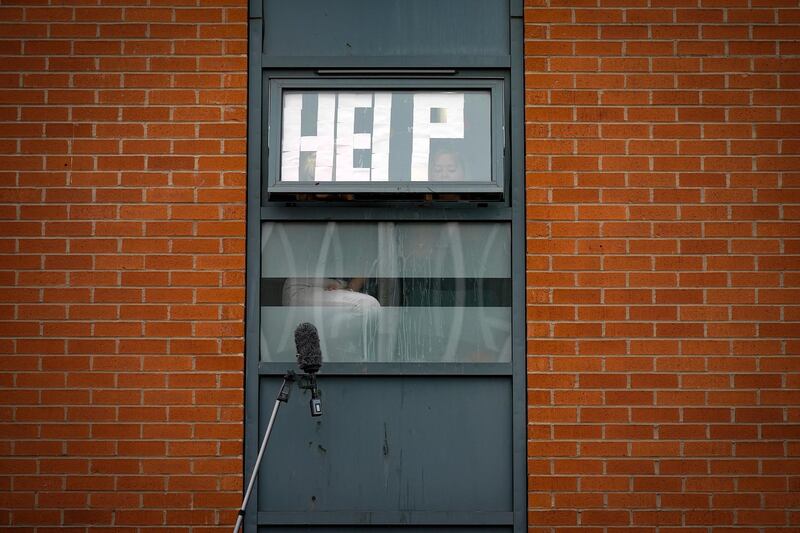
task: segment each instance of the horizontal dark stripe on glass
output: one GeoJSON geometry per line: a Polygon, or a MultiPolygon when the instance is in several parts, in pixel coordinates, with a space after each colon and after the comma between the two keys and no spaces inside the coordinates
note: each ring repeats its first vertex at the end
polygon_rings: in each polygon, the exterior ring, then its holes
{"type": "MultiPolygon", "coordinates": [[[[432,278],[406,277],[404,278],[366,278],[361,292],[368,294],[376,298],[383,307],[510,307],[512,298],[512,284],[510,278],[432,278]]],[[[292,304],[283,304],[283,288],[287,278],[261,278],[260,294],[262,307],[278,307],[292,304]]]]}

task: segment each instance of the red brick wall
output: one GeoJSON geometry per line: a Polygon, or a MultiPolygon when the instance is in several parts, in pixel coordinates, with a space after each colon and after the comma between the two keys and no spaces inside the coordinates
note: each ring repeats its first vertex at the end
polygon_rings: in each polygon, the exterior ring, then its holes
{"type": "MultiPolygon", "coordinates": [[[[683,0],[659,2],[551,2],[526,0],[526,108],[528,145],[529,497],[531,530],[656,531],[793,530],[800,526],[800,323],[800,222],[800,73],[800,11],[795,0],[683,0]]],[[[0,4],[0,433],[0,527],[19,526],[44,531],[92,525],[137,530],[169,525],[174,531],[228,529],[241,496],[243,256],[246,12],[244,1],[151,3],[98,1],[52,5],[35,1],[0,4]]]]}
{"type": "Polygon", "coordinates": [[[800,242],[800,43],[800,11],[796,0],[721,0],[607,1],[527,0],[525,14],[528,232],[529,520],[532,531],[732,531],[797,531],[800,526],[800,242]]]}
{"type": "Polygon", "coordinates": [[[86,525],[137,529],[141,526],[172,526],[171,531],[209,531],[208,526],[232,527],[235,510],[241,497],[245,157],[246,1],[11,1],[0,4],[0,354],[0,527],[25,526],[45,532],[86,525]]]}

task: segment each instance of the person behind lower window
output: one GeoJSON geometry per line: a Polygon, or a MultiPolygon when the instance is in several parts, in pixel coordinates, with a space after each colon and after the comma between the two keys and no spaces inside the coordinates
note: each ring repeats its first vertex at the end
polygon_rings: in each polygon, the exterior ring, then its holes
{"type": "Polygon", "coordinates": [[[287,278],[283,288],[283,305],[307,309],[298,309],[297,322],[308,321],[317,324],[323,338],[338,348],[330,356],[359,357],[365,361],[376,359],[376,339],[378,314],[381,306],[376,298],[361,291],[365,283],[365,278],[287,278]],[[327,308],[336,312],[324,312],[327,308]]]}

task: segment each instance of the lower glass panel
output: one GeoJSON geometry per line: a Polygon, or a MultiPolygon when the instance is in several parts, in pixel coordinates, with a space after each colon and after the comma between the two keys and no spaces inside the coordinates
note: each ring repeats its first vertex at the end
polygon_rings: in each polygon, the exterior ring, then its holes
{"type": "Polygon", "coordinates": [[[511,307],[386,307],[355,304],[351,307],[300,306],[292,307],[264,307],[261,311],[261,360],[273,362],[293,362],[296,358],[293,329],[301,322],[311,322],[318,328],[324,362],[509,362],[511,357],[510,333],[511,307]]]}
{"type": "Polygon", "coordinates": [[[267,362],[295,361],[294,330],[299,323],[310,322],[318,328],[324,359],[331,362],[447,362],[494,363],[511,361],[511,317],[510,230],[505,222],[268,222],[263,224],[261,296],[261,360],[267,362]]]}

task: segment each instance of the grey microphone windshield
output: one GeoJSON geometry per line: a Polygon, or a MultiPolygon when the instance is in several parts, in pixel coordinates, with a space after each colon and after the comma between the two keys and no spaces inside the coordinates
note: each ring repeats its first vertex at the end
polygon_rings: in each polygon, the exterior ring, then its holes
{"type": "Polygon", "coordinates": [[[295,341],[297,352],[297,359],[298,365],[303,372],[309,374],[314,374],[320,369],[322,362],[322,356],[320,346],[320,342],[317,330],[313,324],[307,323],[301,323],[295,330],[295,341]]]}

